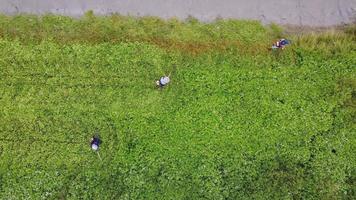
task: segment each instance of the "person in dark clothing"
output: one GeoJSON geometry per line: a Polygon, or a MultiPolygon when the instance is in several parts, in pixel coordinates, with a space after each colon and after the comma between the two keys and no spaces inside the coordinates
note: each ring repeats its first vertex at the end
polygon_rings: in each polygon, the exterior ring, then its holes
{"type": "Polygon", "coordinates": [[[101,141],[98,136],[93,136],[91,140],[91,148],[95,151],[99,150],[99,146],[101,143],[101,141]]]}
{"type": "Polygon", "coordinates": [[[280,39],[280,40],[276,42],[276,43],[272,45],[272,49],[284,49],[285,47],[285,46],[290,44],[290,41],[286,39],[280,39]]]}

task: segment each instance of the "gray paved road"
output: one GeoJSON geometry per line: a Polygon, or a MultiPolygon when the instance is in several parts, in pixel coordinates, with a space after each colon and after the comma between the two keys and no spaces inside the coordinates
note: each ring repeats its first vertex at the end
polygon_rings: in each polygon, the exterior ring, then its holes
{"type": "Polygon", "coordinates": [[[38,14],[49,13],[61,14],[73,16],[77,16],[82,15],[85,11],[92,10],[97,14],[105,14],[116,13],[142,16],[147,15],[159,16],[164,18],[177,17],[183,19],[191,15],[203,21],[210,21],[218,18],[216,17],[246,19],[255,19],[260,20],[264,23],[274,22],[281,24],[307,25],[322,26],[334,25],[342,23],[349,23],[356,12],[356,0],[0,0],[0,13],[13,14],[24,12],[38,14]]]}

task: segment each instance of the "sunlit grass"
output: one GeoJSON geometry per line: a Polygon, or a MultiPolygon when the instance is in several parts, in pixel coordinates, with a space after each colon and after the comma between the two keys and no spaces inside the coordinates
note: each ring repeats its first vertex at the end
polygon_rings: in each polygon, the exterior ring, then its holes
{"type": "Polygon", "coordinates": [[[355,39],[352,29],[293,35],[287,35],[278,25],[264,26],[255,21],[218,20],[212,23],[202,23],[192,18],[182,21],[175,19],[164,20],[154,17],[135,18],[116,15],[104,17],[98,17],[89,12],[84,18],[77,19],[61,16],[0,16],[0,198],[5,199],[331,199],[336,198],[352,199],[355,193],[354,183],[355,175],[355,133],[354,129],[356,62],[355,39]],[[102,162],[88,145],[90,138],[98,130],[103,141],[100,151],[102,162]],[[281,36],[291,40],[292,44],[283,50],[272,52],[269,48],[281,36]],[[170,73],[172,82],[165,88],[157,89],[153,82],[161,76],[170,73]]]}

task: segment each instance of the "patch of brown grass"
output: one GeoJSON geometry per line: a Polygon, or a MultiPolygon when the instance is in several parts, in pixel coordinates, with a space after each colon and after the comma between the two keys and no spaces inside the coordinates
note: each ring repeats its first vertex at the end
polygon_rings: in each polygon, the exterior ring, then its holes
{"type": "Polygon", "coordinates": [[[215,52],[225,52],[231,50],[241,50],[245,54],[251,54],[255,55],[261,53],[269,51],[267,46],[264,44],[256,44],[258,43],[250,44],[242,43],[238,41],[230,41],[226,40],[216,41],[203,42],[195,41],[181,41],[169,39],[159,38],[149,38],[142,41],[152,44],[169,51],[176,51],[193,55],[197,55],[214,51],[215,52]]]}

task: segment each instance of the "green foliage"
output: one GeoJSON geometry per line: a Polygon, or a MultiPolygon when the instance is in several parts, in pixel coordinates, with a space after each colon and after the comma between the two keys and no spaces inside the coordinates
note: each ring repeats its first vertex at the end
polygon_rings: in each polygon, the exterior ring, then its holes
{"type": "Polygon", "coordinates": [[[187,41],[206,41],[237,40],[244,42],[261,41],[267,39],[267,33],[262,25],[256,21],[217,20],[216,22],[208,24],[199,23],[197,20],[191,17],[184,22],[174,19],[164,20],[157,17],[146,17],[136,18],[118,15],[114,15],[106,17],[96,16],[92,12],[88,12],[81,19],[75,19],[65,16],[45,15],[40,17],[31,15],[7,16],[0,16],[0,37],[7,39],[12,39],[16,38],[24,42],[39,42],[43,40],[50,39],[63,43],[74,42],[88,42],[92,43],[109,42],[134,41],[168,40],[187,41]]]}
{"type": "Polygon", "coordinates": [[[351,24],[345,27],[345,33],[346,33],[354,37],[355,40],[356,38],[356,24],[354,23],[355,24],[351,24]]]}
{"type": "Polygon", "coordinates": [[[283,29],[281,27],[274,23],[272,23],[267,27],[269,27],[269,31],[270,31],[272,36],[275,38],[282,38],[283,36],[283,29]]]}
{"type": "Polygon", "coordinates": [[[0,199],[355,199],[355,150],[356,138],[355,125],[356,61],[355,42],[350,35],[326,33],[320,35],[292,36],[293,44],[284,50],[274,54],[262,48],[269,45],[270,33],[257,22],[227,20],[218,20],[211,24],[204,24],[190,19],[186,23],[173,19],[165,21],[155,17],[135,18],[119,16],[97,17],[90,13],[78,20],[67,17],[49,15],[41,17],[28,16],[0,17],[0,149],[0,199]],[[196,48],[209,47],[211,41],[226,41],[226,48],[207,51],[194,54],[178,50],[170,51],[146,39],[152,37],[165,40],[187,41],[196,48]],[[89,147],[89,139],[98,130],[103,141],[100,151],[102,162],[89,147]],[[170,86],[160,90],[154,88],[154,80],[173,71],[170,86]],[[257,41],[261,43],[260,50],[254,51],[249,46],[257,41]],[[235,40],[242,43],[234,47],[235,40]]]}

